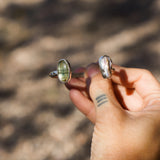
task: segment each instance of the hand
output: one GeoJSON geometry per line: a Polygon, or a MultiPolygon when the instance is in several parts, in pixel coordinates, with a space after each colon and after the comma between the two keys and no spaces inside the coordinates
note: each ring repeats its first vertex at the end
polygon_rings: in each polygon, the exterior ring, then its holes
{"type": "Polygon", "coordinates": [[[96,64],[91,64],[87,69],[83,68],[79,69],[79,71],[86,71],[86,79],[72,79],[67,86],[70,90],[70,95],[71,99],[78,109],[88,117],[95,125],[92,142],[91,155],[91,160],[142,160],[156,160],[160,159],[160,85],[158,81],[154,78],[152,74],[148,71],[140,69],[130,69],[124,68],[117,66],[112,66],[115,68],[115,72],[112,76],[112,80],[107,80],[103,79],[96,64]]]}

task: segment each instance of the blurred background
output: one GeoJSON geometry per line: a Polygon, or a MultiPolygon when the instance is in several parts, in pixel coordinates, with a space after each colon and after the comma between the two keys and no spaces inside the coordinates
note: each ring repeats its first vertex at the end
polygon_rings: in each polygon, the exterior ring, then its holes
{"type": "Polygon", "coordinates": [[[69,60],[73,69],[80,66],[85,66],[92,62],[97,61],[100,56],[106,54],[110,56],[115,64],[130,67],[136,67],[149,69],[160,81],[159,69],[160,67],[160,0],[115,0],[111,1],[103,0],[7,0],[0,0],[0,160],[89,160],[90,152],[90,145],[93,126],[72,104],[69,98],[67,89],[56,80],[51,79],[47,76],[49,72],[56,69],[57,61],[61,58],[65,58],[69,60]]]}

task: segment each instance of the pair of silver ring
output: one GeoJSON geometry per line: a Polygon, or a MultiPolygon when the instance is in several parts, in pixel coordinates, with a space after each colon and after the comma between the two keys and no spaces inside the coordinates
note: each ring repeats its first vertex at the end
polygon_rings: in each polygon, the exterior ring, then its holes
{"type": "MultiPolygon", "coordinates": [[[[66,83],[70,81],[72,77],[73,78],[80,78],[84,77],[84,72],[79,73],[75,73],[71,71],[71,67],[69,62],[68,61],[64,59],[60,59],[58,62],[57,66],[57,70],[55,71],[50,72],[49,75],[52,78],[58,78],[61,83],[66,83]]],[[[98,63],[101,73],[103,77],[103,78],[108,79],[110,79],[112,75],[112,71],[114,70],[112,67],[112,61],[110,57],[106,55],[100,57],[98,63]]]]}

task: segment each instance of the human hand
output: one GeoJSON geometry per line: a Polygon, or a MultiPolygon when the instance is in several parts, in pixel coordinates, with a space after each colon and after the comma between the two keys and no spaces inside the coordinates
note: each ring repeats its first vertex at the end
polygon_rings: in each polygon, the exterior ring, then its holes
{"type": "Polygon", "coordinates": [[[151,73],[145,70],[139,69],[131,69],[123,68],[118,66],[114,66],[115,72],[112,76],[112,80],[107,80],[103,79],[96,64],[94,64],[85,69],[79,69],[85,71],[90,80],[90,84],[86,83],[84,79],[72,79],[67,86],[70,90],[70,95],[71,99],[78,109],[88,117],[95,125],[92,142],[91,155],[91,160],[102,160],[109,159],[114,160],[133,159],[154,160],[160,158],[160,89],[160,85],[158,81],[153,77],[151,73]]]}

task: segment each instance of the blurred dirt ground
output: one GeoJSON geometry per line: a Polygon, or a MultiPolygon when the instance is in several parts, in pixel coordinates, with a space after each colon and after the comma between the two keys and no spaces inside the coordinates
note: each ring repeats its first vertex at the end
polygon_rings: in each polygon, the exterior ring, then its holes
{"type": "Polygon", "coordinates": [[[67,91],[64,86],[57,81],[49,78],[48,73],[56,68],[56,62],[61,58],[67,58],[74,69],[79,66],[85,66],[92,62],[96,62],[101,55],[108,54],[112,59],[115,64],[131,67],[136,67],[149,69],[160,81],[159,71],[160,65],[160,0],[116,0],[112,1],[100,0],[76,0],[0,0],[0,160],[83,160],[89,160],[90,152],[90,145],[93,126],[71,103],[67,91]]]}

